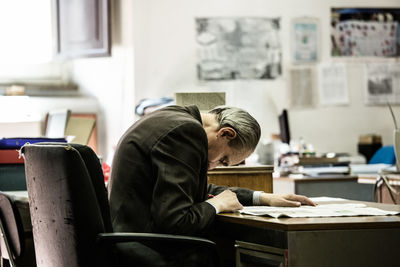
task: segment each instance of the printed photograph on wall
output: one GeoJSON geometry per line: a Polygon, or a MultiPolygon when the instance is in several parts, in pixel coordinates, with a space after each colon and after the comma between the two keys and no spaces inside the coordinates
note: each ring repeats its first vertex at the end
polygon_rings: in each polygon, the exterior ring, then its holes
{"type": "Polygon", "coordinates": [[[331,8],[331,43],[332,47],[331,52],[332,56],[341,57],[400,57],[400,9],[386,8],[331,8]]]}
{"type": "Polygon", "coordinates": [[[306,63],[310,63],[317,62],[319,55],[318,51],[319,49],[319,42],[318,38],[319,34],[319,24],[317,19],[305,17],[303,18],[299,18],[293,19],[292,24],[292,41],[291,43],[292,47],[293,61],[295,64],[306,63]]]}
{"type": "Polygon", "coordinates": [[[372,63],[366,65],[366,76],[365,89],[366,103],[374,105],[385,104],[389,103],[392,104],[400,104],[400,64],[398,63],[387,64],[381,63],[372,63]]]}
{"type": "Polygon", "coordinates": [[[198,79],[203,81],[218,80],[259,79],[275,79],[281,75],[281,45],[279,36],[280,26],[280,20],[275,18],[196,18],[197,67],[198,79]]]}

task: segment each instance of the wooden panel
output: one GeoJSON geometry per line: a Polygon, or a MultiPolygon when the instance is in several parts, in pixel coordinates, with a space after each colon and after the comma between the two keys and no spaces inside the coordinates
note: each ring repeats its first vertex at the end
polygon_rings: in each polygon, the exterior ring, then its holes
{"type": "Polygon", "coordinates": [[[269,193],[273,192],[272,178],[273,166],[233,166],[231,167],[219,167],[212,170],[208,171],[208,182],[213,184],[226,186],[233,187],[239,187],[248,188],[254,190],[260,190],[269,193]]]}

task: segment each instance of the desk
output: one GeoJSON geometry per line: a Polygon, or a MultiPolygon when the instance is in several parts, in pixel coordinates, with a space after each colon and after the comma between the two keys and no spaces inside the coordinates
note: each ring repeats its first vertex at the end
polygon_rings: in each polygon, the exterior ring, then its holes
{"type": "Polygon", "coordinates": [[[266,165],[258,166],[247,166],[242,166],[218,167],[212,170],[208,171],[208,183],[232,187],[240,187],[263,191],[269,193],[273,193],[272,174],[273,170],[273,166],[266,165]]]}
{"type": "MultiPolygon", "coordinates": [[[[265,266],[266,261],[275,262],[272,266],[309,267],[318,266],[331,267],[361,266],[365,267],[388,266],[400,266],[400,216],[369,216],[347,217],[311,218],[284,218],[278,219],[267,217],[244,215],[237,213],[226,213],[217,215],[216,226],[216,233],[225,238],[225,244],[236,241],[236,261],[249,259],[256,256],[265,265],[241,265],[238,262],[237,266],[265,266]]],[[[400,206],[387,204],[367,202],[359,202],[375,207],[388,210],[400,211],[400,206]]],[[[231,258],[234,252],[231,250],[231,258]]]]}
{"type": "Polygon", "coordinates": [[[362,184],[358,183],[358,176],[338,176],[332,175],[330,176],[298,178],[294,178],[282,177],[273,179],[274,187],[274,193],[282,194],[291,193],[303,195],[310,197],[324,196],[349,199],[353,200],[368,201],[374,201],[373,190],[373,185],[367,184],[362,184]]]}

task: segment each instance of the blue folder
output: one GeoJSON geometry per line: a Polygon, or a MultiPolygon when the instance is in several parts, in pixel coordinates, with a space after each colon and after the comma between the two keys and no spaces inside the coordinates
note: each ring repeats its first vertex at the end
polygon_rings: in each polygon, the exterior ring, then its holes
{"type": "Polygon", "coordinates": [[[37,137],[32,138],[26,137],[17,137],[15,138],[0,138],[0,149],[17,149],[21,148],[24,144],[29,143],[31,144],[41,142],[54,142],[67,143],[67,140],[64,138],[57,138],[37,137]]]}

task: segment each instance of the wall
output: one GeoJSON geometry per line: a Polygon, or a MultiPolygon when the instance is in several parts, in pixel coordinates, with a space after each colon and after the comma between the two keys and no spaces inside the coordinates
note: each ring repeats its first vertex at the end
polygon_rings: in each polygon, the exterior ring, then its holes
{"type": "MultiPolygon", "coordinates": [[[[198,1],[192,0],[169,0],[165,1],[149,0],[135,0],[133,6],[134,62],[135,66],[134,83],[135,90],[134,97],[137,101],[144,98],[171,96],[178,91],[225,91],[227,95],[227,104],[245,108],[259,120],[263,131],[263,138],[268,138],[270,134],[278,132],[277,116],[283,108],[288,108],[288,95],[286,91],[288,82],[287,69],[290,64],[290,20],[295,17],[304,16],[317,17],[320,21],[322,42],[321,53],[321,62],[331,61],[329,37],[330,21],[330,7],[344,7],[348,6],[369,7],[377,6],[388,7],[400,7],[398,0],[371,1],[373,0],[354,1],[332,0],[289,0],[271,1],[265,0],[221,0],[217,1],[209,0],[198,1]],[[281,17],[281,34],[283,58],[283,75],[280,79],[271,81],[240,81],[199,83],[196,74],[195,26],[193,18],[202,16],[276,17],[281,17]]],[[[388,108],[380,106],[365,106],[362,81],[364,76],[362,65],[356,62],[347,63],[347,72],[350,104],[346,106],[325,107],[321,106],[308,109],[289,109],[289,115],[292,137],[297,139],[301,137],[313,144],[317,152],[344,152],[357,153],[357,142],[359,134],[374,133],[382,135],[384,144],[393,144],[392,133],[394,128],[388,108]]],[[[395,111],[400,118],[400,108],[396,105],[395,111]]]]}
{"type": "Polygon", "coordinates": [[[112,21],[112,56],[110,57],[77,59],[70,61],[70,72],[71,78],[79,87],[83,94],[86,94],[97,98],[100,107],[98,119],[99,135],[99,154],[102,155],[107,162],[111,163],[112,152],[122,134],[134,121],[134,111],[135,101],[133,93],[134,91],[133,81],[135,76],[133,66],[134,60],[132,36],[132,9],[132,1],[128,0],[116,0],[112,1],[112,9],[111,13],[112,21]]]}

